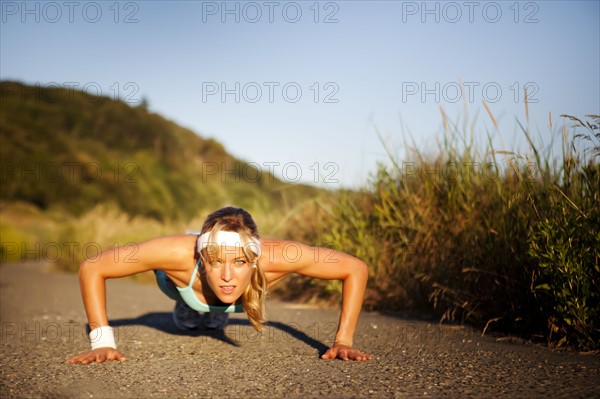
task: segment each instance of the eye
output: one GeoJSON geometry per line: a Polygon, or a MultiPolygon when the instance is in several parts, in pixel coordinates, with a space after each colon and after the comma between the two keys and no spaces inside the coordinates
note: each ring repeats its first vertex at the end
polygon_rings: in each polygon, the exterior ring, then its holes
{"type": "Polygon", "coordinates": [[[233,262],[237,265],[243,265],[247,263],[244,259],[237,259],[233,262]]]}

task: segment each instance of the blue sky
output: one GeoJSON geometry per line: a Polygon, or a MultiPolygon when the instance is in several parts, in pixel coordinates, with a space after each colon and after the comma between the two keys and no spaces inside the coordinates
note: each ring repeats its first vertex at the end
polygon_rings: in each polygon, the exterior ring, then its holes
{"type": "Polygon", "coordinates": [[[68,85],[134,102],[146,97],[152,110],[206,137],[214,137],[236,156],[288,180],[331,186],[364,186],[379,162],[387,162],[386,152],[376,132],[400,158],[404,153],[403,133],[409,132],[421,150],[433,153],[442,130],[441,106],[451,120],[465,120],[465,108],[477,142],[484,143],[493,126],[481,103],[485,99],[499,121],[500,129],[493,137],[497,148],[527,148],[514,120],[525,120],[523,88],[527,84],[532,99],[529,110],[534,136],[549,143],[548,113],[557,123],[559,114],[600,114],[600,10],[598,1],[477,1],[469,2],[343,1],[327,2],[305,1],[209,2],[195,1],[69,2],[1,1],[0,78],[30,83],[68,85]],[[460,81],[467,90],[463,95],[458,90],[460,81]]]}

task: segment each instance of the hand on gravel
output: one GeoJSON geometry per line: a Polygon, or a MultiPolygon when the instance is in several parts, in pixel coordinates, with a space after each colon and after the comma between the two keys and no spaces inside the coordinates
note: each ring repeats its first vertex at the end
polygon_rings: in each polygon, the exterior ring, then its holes
{"type": "Polygon", "coordinates": [[[372,357],[364,353],[358,349],[353,348],[349,346],[340,344],[336,344],[329,349],[328,349],[326,353],[322,355],[322,359],[329,360],[338,358],[342,360],[351,360],[362,361],[371,360],[372,357]]]}
{"type": "Polygon", "coordinates": [[[100,363],[104,362],[108,360],[125,361],[125,357],[120,352],[115,349],[108,347],[98,348],[83,354],[79,355],[67,360],[67,363],[74,364],[79,363],[84,364],[88,364],[93,362],[100,363]]]}

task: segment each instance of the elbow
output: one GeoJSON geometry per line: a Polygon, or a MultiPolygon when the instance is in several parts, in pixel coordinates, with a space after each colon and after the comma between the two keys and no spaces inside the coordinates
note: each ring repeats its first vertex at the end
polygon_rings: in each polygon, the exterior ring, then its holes
{"type": "Polygon", "coordinates": [[[89,270],[89,265],[86,261],[82,261],[79,266],[78,275],[80,282],[84,282],[83,281],[85,278],[86,274],[88,274],[89,270]]]}
{"type": "Polygon", "coordinates": [[[368,279],[369,273],[368,264],[362,261],[361,262],[361,270],[365,277],[365,279],[368,279]]]}
{"type": "Polygon", "coordinates": [[[354,269],[354,271],[357,277],[358,277],[366,282],[368,279],[369,272],[368,269],[368,265],[363,261],[359,259],[357,259],[354,269]]]}
{"type": "Polygon", "coordinates": [[[87,260],[80,262],[78,276],[81,283],[85,280],[96,274],[95,265],[87,260]]]}

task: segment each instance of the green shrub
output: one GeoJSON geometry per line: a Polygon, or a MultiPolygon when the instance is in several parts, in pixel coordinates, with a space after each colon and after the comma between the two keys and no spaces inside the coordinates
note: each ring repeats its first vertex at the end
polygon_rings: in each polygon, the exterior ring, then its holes
{"type": "Polygon", "coordinates": [[[575,128],[585,128],[584,133],[575,134],[572,141],[565,142],[561,178],[552,185],[547,208],[540,210],[540,217],[532,228],[529,252],[536,264],[532,274],[532,288],[547,320],[547,338],[549,343],[557,346],[572,345],[582,349],[598,349],[600,344],[600,166],[596,161],[600,156],[600,133],[596,132],[600,124],[600,116],[587,115],[591,122],[568,116],[564,117],[576,122],[575,128]],[[579,139],[586,145],[581,149],[577,147],[579,139]],[[591,160],[585,160],[591,152],[591,160]]]}
{"type": "Polygon", "coordinates": [[[548,318],[548,341],[559,346],[566,344],[573,345],[585,349],[597,349],[600,340],[600,212],[597,206],[585,214],[574,209],[564,201],[554,205],[550,215],[534,225],[530,241],[530,253],[537,261],[533,279],[533,288],[544,311],[548,318]]]}

